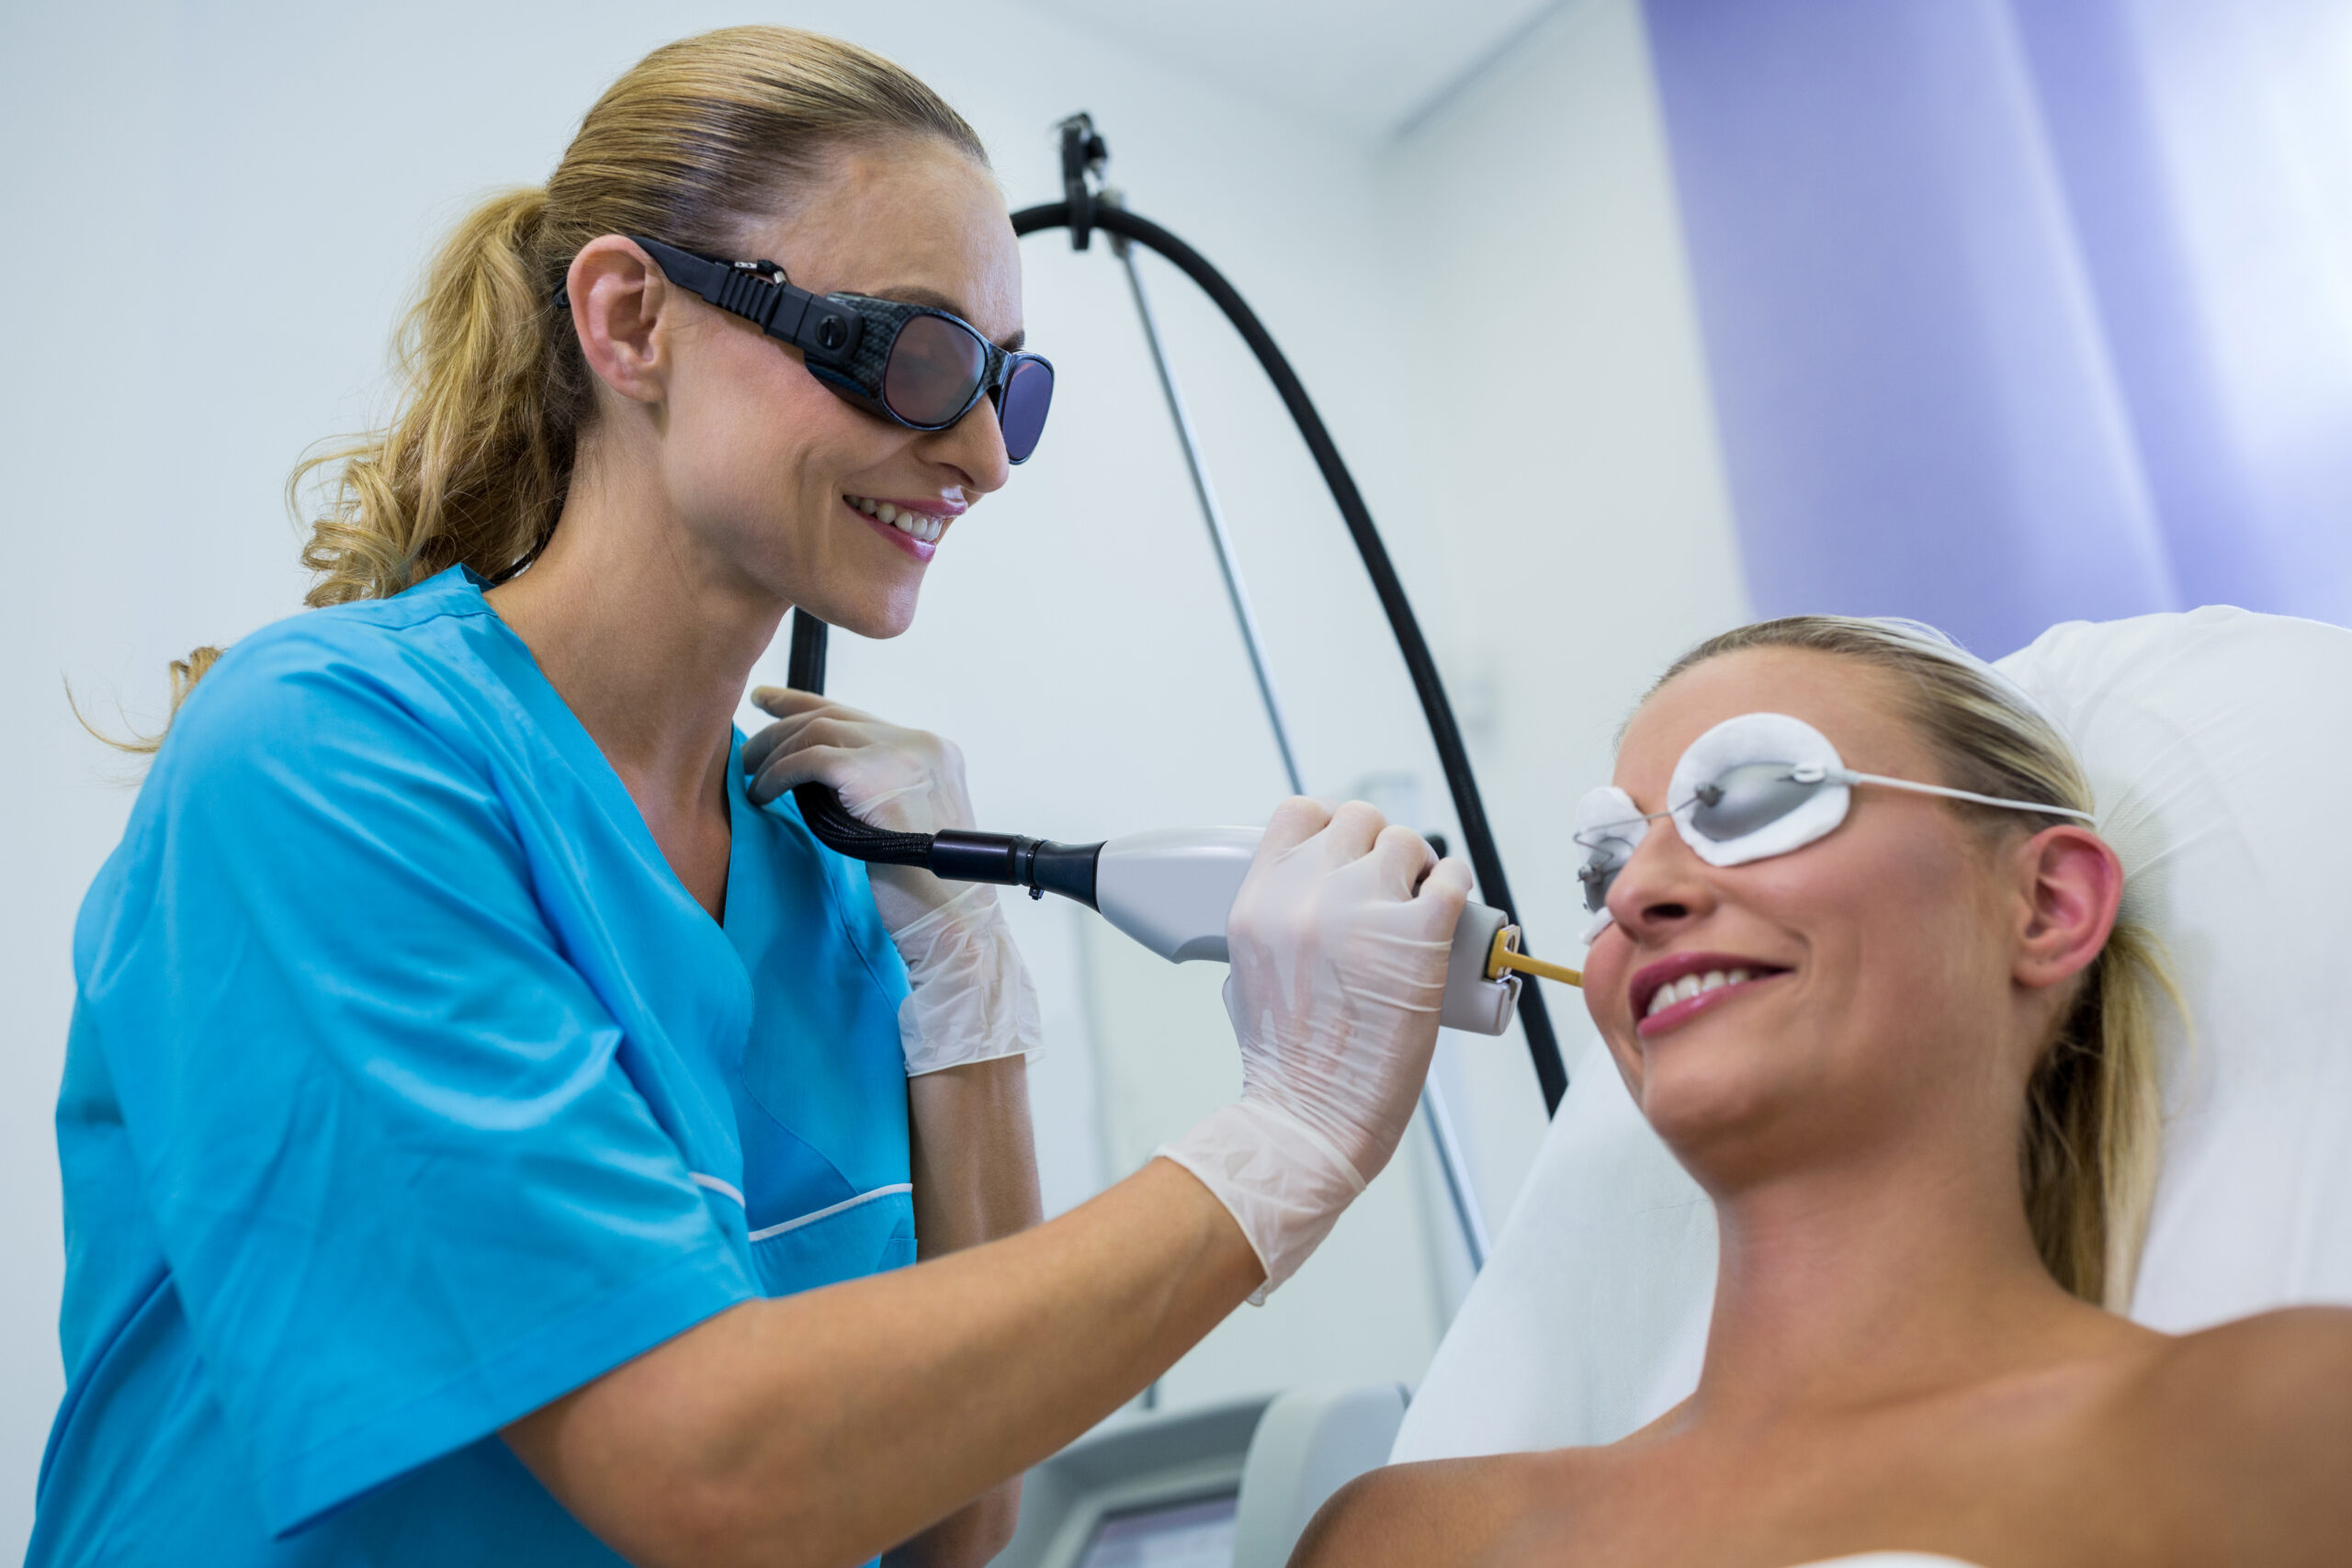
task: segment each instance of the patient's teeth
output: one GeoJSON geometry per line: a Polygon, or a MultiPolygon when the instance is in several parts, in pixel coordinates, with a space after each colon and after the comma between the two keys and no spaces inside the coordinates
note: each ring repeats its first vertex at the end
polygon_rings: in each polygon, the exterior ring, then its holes
{"type": "Polygon", "coordinates": [[[895,523],[899,515],[899,510],[892,504],[886,502],[878,504],[877,514],[884,523],[895,523]]]}
{"type": "Polygon", "coordinates": [[[1691,998],[1726,987],[1740,985],[1758,976],[1744,966],[1725,970],[1713,970],[1686,976],[1660,986],[1653,994],[1645,1011],[1645,1018],[1653,1017],[1666,1010],[1691,998]]]}

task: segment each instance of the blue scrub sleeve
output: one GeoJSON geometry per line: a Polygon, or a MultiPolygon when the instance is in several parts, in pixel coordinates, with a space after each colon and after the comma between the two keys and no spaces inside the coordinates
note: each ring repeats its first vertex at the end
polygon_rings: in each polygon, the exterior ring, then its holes
{"type": "Polygon", "coordinates": [[[127,880],[106,919],[77,933],[77,967],[186,1318],[270,1527],[280,1534],[413,1468],[478,1439],[756,1291],[740,1257],[628,1069],[622,1031],[561,951],[539,908],[497,773],[446,716],[419,715],[413,695],[283,638],[229,660],[193,695],[156,763],[113,872],[127,880]]]}

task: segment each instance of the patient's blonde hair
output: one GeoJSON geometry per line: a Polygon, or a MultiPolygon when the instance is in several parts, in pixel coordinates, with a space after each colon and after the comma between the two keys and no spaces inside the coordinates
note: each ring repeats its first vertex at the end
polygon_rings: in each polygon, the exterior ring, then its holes
{"type": "MultiPolygon", "coordinates": [[[[2154,1191],[2160,1129],[2157,1032],[2161,1004],[2180,1005],[2157,938],[2144,927],[2119,919],[2098,959],[2078,980],[2076,994],[2037,1062],[2027,1089],[2018,1152],[2025,1206],[2038,1250],[2056,1281],[2076,1297],[2120,1311],[2128,1304],[2154,1191]]],[[[2095,805],[2089,784],[2066,742],[2013,683],[1931,629],[1910,622],[1810,615],[1759,622],[1710,638],[1677,660],[1652,690],[1709,659],[1755,649],[1801,649],[1855,660],[1895,677],[1912,718],[1943,766],[1941,783],[1980,794],[2091,811],[2095,805]]],[[[2007,830],[2020,819],[2046,828],[2070,819],[2054,815],[2043,818],[1954,802],[1954,808],[1982,818],[1990,830],[2007,830]]]]}
{"type": "MultiPolygon", "coordinates": [[[[828,157],[847,147],[904,140],[945,145],[986,167],[986,152],[975,130],[928,85],[884,57],[829,37],[779,27],[742,26],[706,33],[658,48],[614,83],[589,111],[545,187],[516,188],[487,199],[459,223],[434,259],[397,337],[400,399],[388,426],[307,455],[288,481],[288,503],[300,513],[302,486],[316,474],[327,481],[301,559],[318,577],[305,602],[314,607],[393,595],[457,563],[498,581],[529,562],[554,530],[593,407],[593,382],[566,311],[552,301],[576,253],[601,234],[646,235],[700,253],[731,256],[744,228],[776,212],[826,170],[828,157]]],[[[207,648],[174,664],[173,709],[219,653],[207,648]]]]}

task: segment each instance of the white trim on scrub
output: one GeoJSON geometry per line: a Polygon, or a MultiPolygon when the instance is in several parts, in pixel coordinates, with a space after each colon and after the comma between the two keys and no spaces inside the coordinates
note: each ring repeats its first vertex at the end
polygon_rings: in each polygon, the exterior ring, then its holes
{"type": "Polygon", "coordinates": [[[748,1240],[757,1242],[803,1227],[874,1200],[899,1193],[910,1193],[912,1189],[910,1181],[886,1185],[854,1196],[815,1212],[750,1233],[748,1240]]]}

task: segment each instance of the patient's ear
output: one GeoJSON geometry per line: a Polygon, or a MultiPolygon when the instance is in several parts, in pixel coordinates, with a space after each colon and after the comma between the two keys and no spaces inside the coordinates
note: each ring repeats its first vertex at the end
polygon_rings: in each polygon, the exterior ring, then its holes
{"type": "Polygon", "coordinates": [[[2062,825],[2043,830],[2021,846],[2017,870],[2026,902],[2025,917],[2013,961],[2013,977],[2021,985],[2037,988],[2062,983],[2086,968],[2097,958],[2115,923],[2123,884],[2122,868],[2113,850],[2087,828],[2062,825]]]}

